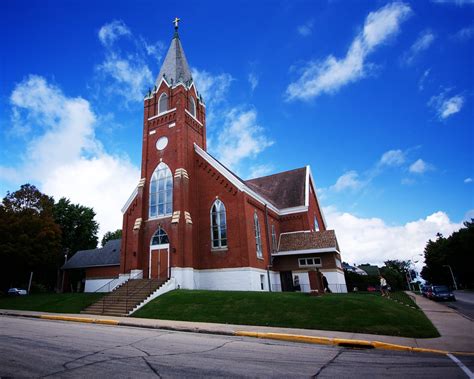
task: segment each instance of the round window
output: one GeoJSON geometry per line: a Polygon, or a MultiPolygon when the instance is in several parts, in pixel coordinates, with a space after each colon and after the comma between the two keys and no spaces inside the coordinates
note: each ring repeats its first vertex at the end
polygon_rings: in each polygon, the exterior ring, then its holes
{"type": "Polygon", "coordinates": [[[161,151],[161,150],[165,149],[168,143],[168,138],[164,136],[164,137],[159,138],[156,143],[156,146],[157,150],[161,151]]]}

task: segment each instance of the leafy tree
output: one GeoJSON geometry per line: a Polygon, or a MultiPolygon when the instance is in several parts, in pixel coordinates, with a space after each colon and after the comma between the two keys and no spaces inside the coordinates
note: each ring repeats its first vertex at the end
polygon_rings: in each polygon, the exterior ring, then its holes
{"type": "Polygon", "coordinates": [[[448,266],[452,269],[454,275],[457,283],[460,287],[470,288],[474,288],[474,254],[472,253],[474,244],[474,218],[469,221],[464,222],[464,227],[445,238],[439,233],[435,241],[429,240],[424,248],[425,264],[422,270],[421,274],[424,279],[431,283],[453,285],[453,281],[448,266]]]}
{"type": "Polygon", "coordinates": [[[392,288],[393,289],[401,290],[407,287],[407,275],[410,275],[410,269],[411,261],[409,260],[406,261],[402,260],[388,260],[384,262],[384,265],[381,269],[381,275],[384,276],[387,281],[392,288]]]}
{"type": "Polygon", "coordinates": [[[94,220],[95,214],[94,209],[77,204],[72,204],[69,199],[61,198],[54,206],[54,218],[61,230],[61,243],[63,251],[67,251],[69,255],[73,254],[79,250],[92,249],[97,247],[98,238],[97,234],[98,230],[98,223],[94,220]]]}
{"type": "Polygon", "coordinates": [[[101,241],[102,248],[109,240],[111,240],[120,239],[122,236],[122,230],[120,229],[115,230],[117,231],[111,232],[109,231],[105,233],[101,241]]]}
{"type": "Polygon", "coordinates": [[[34,281],[47,285],[52,288],[56,280],[56,266],[61,254],[61,232],[54,220],[53,213],[54,202],[53,198],[41,193],[36,187],[26,183],[19,190],[12,193],[8,192],[0,206],[0,284],[3,289],[13,285],[27,286],[29,272],[34,271],[34,281]]]}

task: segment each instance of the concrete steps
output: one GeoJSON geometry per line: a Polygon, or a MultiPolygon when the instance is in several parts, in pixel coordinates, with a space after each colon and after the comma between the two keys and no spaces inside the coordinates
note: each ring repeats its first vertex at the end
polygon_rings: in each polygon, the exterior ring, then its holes
{"type": "Polygon", "coordinates": [[[153,279],[133,279],[126,282],[107,295],[106,295],[100,300],[80,312],[86,314],[118,316],[125,316],[139,304],[159,288],[160,288],[164,281],[153,279]]]}

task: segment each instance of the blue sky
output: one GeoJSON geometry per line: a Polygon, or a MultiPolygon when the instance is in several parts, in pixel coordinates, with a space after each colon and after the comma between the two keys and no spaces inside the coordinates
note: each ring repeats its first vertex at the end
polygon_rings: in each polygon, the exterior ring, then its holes
{"type": "Polygon", "coordinates": [[[2,59],[0,63],[0,191],[2,196],[28,181],[57,198],[63,196],[96,208],[102,232],[121,227],[120,209],[139,178],[144,93],[153,85],[173,33],[172,19],[181,17],[180,36],[198,88],[207,103],[209,151],[245,178],[310,165],[330,227],[335,228],[343,249],[343,258],[353,263],[380,262],[387,258],[411,258],[421,252],[425,242],[439,231],[446,235],[459,228],[463,220],[474,216],[473,103],[474,74],[474,5],[472,0],[407,2],[363,1],[261,1],[239,1],[224,5],[220,2],[180,2],[178,6],[149,1],[58,1],[0,2],[0,42],[2,59]]]}

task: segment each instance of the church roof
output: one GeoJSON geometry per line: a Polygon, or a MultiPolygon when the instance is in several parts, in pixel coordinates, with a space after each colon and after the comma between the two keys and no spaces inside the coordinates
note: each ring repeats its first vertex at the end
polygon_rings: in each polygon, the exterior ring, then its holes
{"type": "Polygon", "coordinates": [[[168,84],[175,84],[179,82],[186,83],[190,83],[192,80],[192,76],[178,34],[176,31],[175,33],[164,61],[162,65],[156,81],[156,86],[158,87],[163,77],[165,78],[168,84]]]}
{"type": "Polygon", "coordinates": [[[305,194],[306,172],[306,167],[296,169],[245,181],[245,184],[258,193],[269,200],[280,209],[300,206],[305,205],[305,194]]]}
{"type": "Polygon", "coordinates": [[[323,231],[307,231],[284,233],[280,234],[280,240],[277,254],[285,252],[303,250],[320,250],[322,249],[335,250],[339,251],[339,248],[335,232],[334,230],[325,230],[323,231]]]}
{"type": "Polygon", "coordinates": [[[75,269],[102,266],[115,266],[120,265],[120,259],[121,239],[109,240],[104,247],[95,249],[77,251],[62,267],[62,269],[75,269]]]}

